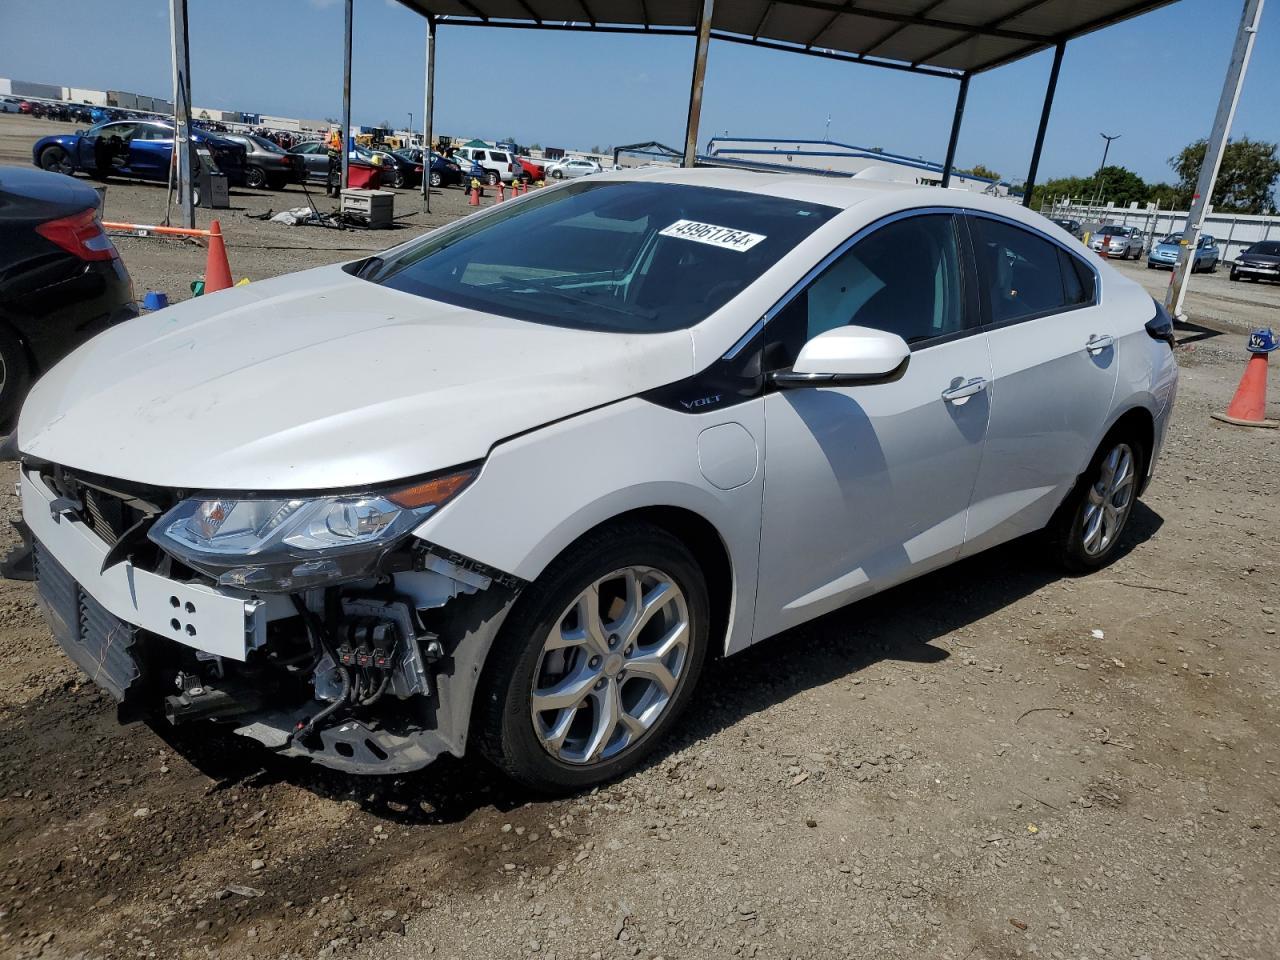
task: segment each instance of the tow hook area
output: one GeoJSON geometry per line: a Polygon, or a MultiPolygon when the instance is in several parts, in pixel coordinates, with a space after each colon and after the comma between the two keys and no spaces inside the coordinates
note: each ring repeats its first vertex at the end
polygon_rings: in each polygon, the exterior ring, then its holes
{"type": "Polygon", "coordinates": [[[171,725],[203,719],[216,719],[239,715],[261,709],[264,702],[260,692],[245,684],[225,684],[221,688],[210,685],[194,674],[179,672],[175,679],[180,692],[165,698],[164,711],[165,717],[171,725]]]}

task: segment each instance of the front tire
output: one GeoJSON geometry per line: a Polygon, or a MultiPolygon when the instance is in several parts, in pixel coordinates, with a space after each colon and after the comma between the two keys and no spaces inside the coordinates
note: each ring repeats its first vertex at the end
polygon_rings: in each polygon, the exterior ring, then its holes
{"type": "Polygon", "coordinates": [[[568,548],[519,599],[491,651],[476,706],[475,728],[480,749],[504,774],[532,790],[554,794],[575,791],[611,780],[634,768],[655,749],[686,706],[701,671],[708,644],[710,607],[704,576],[689,549],[664,529],[641,522],[619,524],[587,535],[568,548]]]}
{"type": "Polygon", "coordinates": [[[551,172],[551,176],[555,179],[559,180],[564,178],[563,170],[556,169],[551,172]]]}
{"type": "Polygon", "coordinates": [[[498,173],[494,171],[491,171],[486,174],[484,182],[490,187],[497,186],[501,179],[498,173]]]}
{"type": "Polygon", "coordinates": [[[55,144],[47,147],[40,153],[40,166],[43,170],[70,175],[74,173],[74,167],[65,148],[55,144]]]}
{"type": "Polygon", "coordinates": [[[442,183],[442,175],[438,172],[434,171],[429,174],[429,183],[432,188],[440,188],[442,183]]]}
{"type": "Polygon", "coordinates": [[[1112,432],[1103,442],[1084,473],[1055,515],[1047,530],[1051,552],[1055,560],[1069,573],[1082,574],[1101,568],[1112,561],[1130,517],[1146,467],[1147,454],[1142,444],[1131,434],[1112,432]]]}
{"type": "Polygon", "coordinates": [[[25,349],[18,339],[4,323],[0,323],[0,430],[8,429],[17,413],[30,385],[30,370],[25,349]]]}
{"type": "Polygon", "coordinates": [[[253,189],[265,189],[267,186],[267,178],[265,172],[259,167],[249,166],[245,174],[246,186],[253,189]]]}

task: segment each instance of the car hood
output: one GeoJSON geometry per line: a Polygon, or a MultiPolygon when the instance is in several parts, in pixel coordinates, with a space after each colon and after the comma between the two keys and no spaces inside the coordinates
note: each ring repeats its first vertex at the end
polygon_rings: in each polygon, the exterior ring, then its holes
{"type": "Polygon", "coordinates": [[[644,336],[573,330],[496,316],[432,301],[363,281],[332,265],[186,301],[111,329],[74,351],[34,386],[19,418],[18,445],[24,455],[113,478],[188,489],[303,490],[364,486],[407,478],[481,459],[495,443],[532,428],[684,378],[693,372],[693,341],[687,330],[644,336]]]}
{"type": "Polygon", "coordinates": [[[1265,254],[1253,254],[1246,252],[1239,255],[1238,262],[1245,264],[1253,264],[1265,266],[1280,266],[1280,256],[1265,254]]]}

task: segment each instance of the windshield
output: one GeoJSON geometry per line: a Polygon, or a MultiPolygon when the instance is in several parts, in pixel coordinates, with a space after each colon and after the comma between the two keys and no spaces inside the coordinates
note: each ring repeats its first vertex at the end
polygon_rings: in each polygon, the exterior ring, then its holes
{"type": "Polygon", "coordinates": [[[262,137],[256,136],[250,136],[249,139],[260,148],[265,151],[276,154],[284,154],[286,151],[274,142],[262,137]]]}
{"type": "Polygon", "coordinates": [[[1245,253],[1268,256],[1280,256],[1280,241],[1258,242],[1245,251],[1245,253]]]}
{"type": "Polygon", "coordinates": [[[430,237],[365,268],[364,279],[426,298],[518,319],[576,328],[633,333],[663,332],[692,327],[736,296],[838,210],[828,206],[735,191],[666,183],[616,181],[603,183],[580,182],[540,193],[430,237]]]}
{"type": "Polygon", "coordinates": [[[1130,228],[1121,226],[1109,225],[1102,228],[1099,232],[1102,235],[1115,235],[1124,236],[1130,234],[1130,228]]]}

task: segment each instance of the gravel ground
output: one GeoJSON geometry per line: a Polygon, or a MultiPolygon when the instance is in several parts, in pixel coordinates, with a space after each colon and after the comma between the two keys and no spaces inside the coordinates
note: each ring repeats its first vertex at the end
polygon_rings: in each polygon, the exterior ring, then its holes
{"type": "MultiPolygon", "coordinates": [[[[1182,384],[1168,448],[1114,566],[1084,579],[1065,579],[1043,564],[1033,541],[1008,545],[839,612],[712,667],[679,736],[643,770],[604,790],[552,803],[517,794],[476,762],[444,763],[410,777],[355,779],[276,759],[237,741],[188,742],[140,724],[118,726],[113,706],[60,654],[40,619],[29,584],[0,583],[0,957],[363,958],[910,958],[916,960],[1275,958],[1280,935],[1279,544],[1273,523],[1279,432],[1233,429],[1208,419],[1227,404],[1243,366],[1243,328],[1276,319],[1280,288],[1230,283],[1221,275],[1198,278],[1187,303],[1196,326],[1181,335],[1182,384]]],[[[387,235],[276,227],[241,216],[306,200],[294,189],[280,194],[235,191],[233,211],[220,211],[235,274],[254,279],[372,251],[464,211],[459,190],[443,190],[433,219],[416,212],[387,235]]],[[[137,287],[180,295],[203,266],[203,251],[153,240],[120,241],[137,287]]],[[[163,189],[111,183],[107,215],[142,222],[162,215],[163,189]]],[[[23,162],[38,128],[66,126],[0,117],[0,163],[23,162]]],[[[1138,267],[1133,275],[1158,293],[1168,276],[1138,267]]],[[[0,515],[18,515],[6,466],[0,515]]],[[[418,197],[403,192],[397,208],[417,211],[418,197]]]]}

